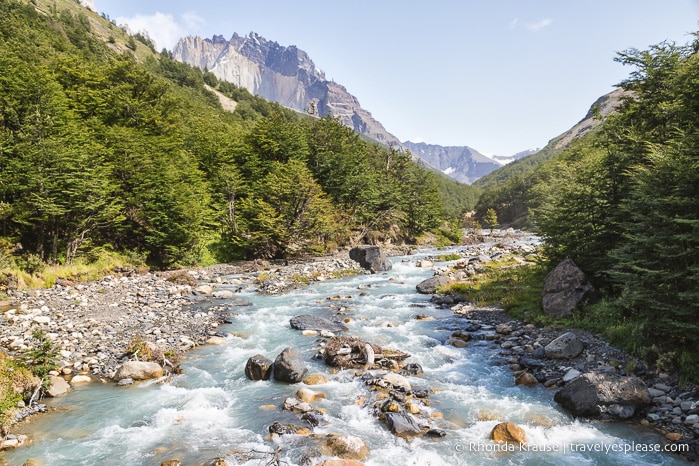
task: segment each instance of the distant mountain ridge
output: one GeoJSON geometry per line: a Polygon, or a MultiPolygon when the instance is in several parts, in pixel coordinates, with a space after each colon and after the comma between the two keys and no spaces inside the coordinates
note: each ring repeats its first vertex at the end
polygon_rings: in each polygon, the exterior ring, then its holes
{"type": "Polygon", "coordinates": [[[446,147],[438,145],[423,143],[416,143],[407,141],[402,144],[413,153],[431,165],[437,168],[445,174],[463,183],[471,184],[477,179],[494,170],[500,167],[502,164],[490,158],[467,146],[450,146],[446,147]]]}

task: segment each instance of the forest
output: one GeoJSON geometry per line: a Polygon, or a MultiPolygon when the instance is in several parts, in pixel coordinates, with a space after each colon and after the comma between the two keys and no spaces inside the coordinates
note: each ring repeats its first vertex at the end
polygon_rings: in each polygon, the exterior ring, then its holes
{"type": "Polygon", "coordinates": [[[478,203],[478,210],[495,209],[501,221],[518,221],[535,229],[542,237],[547,270],[565,258],[572,258],[601,291],[601,300],[585,309],[579,318],[646,361],[663,360],[682,369],[685,377],[699,381],[699,108],[699,35],[694,34],[694,40],[687,44],[661,43],[644,50],[633,49],[618,54],[616,61],[632,68],[630,76],[618,85],[626,91],[617,110],[608,115],[597,129],[578,139],[565,149],[554,154],[549,147],[543,161],[485,189],[478,203]]]}
{"type": "Polygon", "coordinates": [[[174,61],[167,50],[157,53],[149,39],[140,34],[130,36],[107,19],[71,5],[3,0],[0,4],[0,166],[0,269],[17,268],[31,272],[49,264],[87,263],[113,254],[157,268],[198,265],[252,258],[284,258],[324,253],[350,243],[381,240],[414,242],[429,233],[447,243],[460,240],[459,217],[475,205],[478,191],[429,171],[413,162],[409,154],[366,141],[330,117],[320,119],[300,114],[264,100],[198,69],[174,61]],[[224,111],[215,92],[236,101],[235,112],[224,111]]]}

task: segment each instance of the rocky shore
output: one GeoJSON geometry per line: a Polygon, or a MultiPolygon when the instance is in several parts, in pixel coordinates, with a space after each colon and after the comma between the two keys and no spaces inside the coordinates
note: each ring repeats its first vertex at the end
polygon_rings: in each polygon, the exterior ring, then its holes
{"type": "MultiPolygon", "coordinates": [[[[59,396],[68,391],[72,385],[94,382],[127,384],[133,382],[132,377],[117,372],[128,361],[150,360],[160,365],[161,369],[150,376],[165,376],[178,371],[177,362],[183,353],[199,345],[222,343],[224,335],[217,329],[237,307],[250,305],[245,300],[235,298],[235,292],[247,289],[265,293],[279,293],[319,281],[360,272],[358,264],[348,258],[344,258],[330,257],[306,261],[275,263],[259,261],[224,264],[200,269],[150,273],[128,270],[91,282],[77,284],[63,279],[49,289],[13,290],[8,291],[9,300],[0,308],[0,347],[4,353],[14,357],[23,358],[41,345],[39,336],[50,340],[56,352],[57,370],[50,372],[52,384],[47,396],[59,396]]],[[[17,421],[46,409],[45,405],[35,402],[26,407],[22,401],[15,415],[17,421]]],[[[24,438],[10,435],[0,443],[0,449],[20,446],[24,438]]]]}

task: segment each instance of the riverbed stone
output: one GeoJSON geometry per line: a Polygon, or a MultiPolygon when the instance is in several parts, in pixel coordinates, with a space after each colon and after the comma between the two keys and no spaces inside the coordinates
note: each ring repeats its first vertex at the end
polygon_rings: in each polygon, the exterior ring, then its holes
{"type": "Polygon", "coordinates": [[[276,357],[274,364],[274,379],[281,382],[293,383],[297,383],[302,381],[308,370],[299,352],[292,348],[286,348],[276,357]]]}
{"type": "Polygon", "coordinates": [[[300,400],[309,403],[314,402],[321,399],[325,399],[327,397],[324,393],[306,388],[300,388],[296,393],[296,397],[300,400]]]}
{"type": "Polygon", "coordinates": [[[347,326],[339,322],[335,322],[321,316],[305,315],[300,315],[290,319],[290,324],[292,328],[299,330],[330,331],[328,332],[339,333],[348,330],[347,326]]]}
{"type": "Polygon", "coordinates": [[[552,359],[569,359],[574,358],[581,354],[584,348],[583,344],[573,332],[567,332],[557,338],[547,345],[544,348],[546,356],[552,359]]]}
{"type": "Polygon", "coordinates": [[[83,374],[79,374],[77,375],[72,377],[70,381],[71,386],[72,385],[77,384],[89,383],[93,381],[92,377],[88,375],[83,374]]]}
{"type": "Polygon", "coordinates": [[[274,363],[263,355],[257,354],[248,359],[245,366],[245,374],[247,378],[254,381],[267,380],[270,378],[272,371],[272,367],[274,363]]]}
{"type": "Polygon", "coordinates": [[[412,389],[410,382],[403,376],[392,372],[390,372],[380,377],[382,380],[389,384],[394,388],[408,394],[411,393],[412,389]]]}
{"type": "Polygon", "coordinates": [[[531,387],[532,386],[537,386],[538,382],[537,378],[531,373],[526,371],[519,371],[515,376],[515,385],[522,385],[531,387]]]}
{"type": "Polygon", "coordinates": [[[116,381],[129,378],[135,380],[146,380],[163,377],[164,372],[162,366],[156,362],[140,361],[127,361],[118,368],[113,378],[116,381]]]}
{"type": "Polygon", "coordinates": [[[416,288],[417,291],[422,294],[435,294],[438,288],[445,286],[452,281],[449,277],[438,275],[424,280],[417,285],[416,288]]]}
{"type": "Polygon", "coordinates": [[[423,428],[419,425],[415,417],[406,413],[396,413],[390,412],[385,414],[385,421],[387,426],[392,433],[398,437],[407,438],[419,436],[423,434],[424,432],[423,428]]]}
{"type": "Polygon", "coordinates": [[[504,422],[496,425],[492,430],[490,436],[493,441],[497,443],[502,443],[519,445],[527,443],[526,432],[519,426],[511,422],[504,422]]]}
{"type": "Polygon", "coordinates": [[[307,376],[301,381],[307,385],[320,385],[328,383],[328,378],[323,374],[318,373],[314,373],[307,376]]]}
{"type": "Polygon", "coordinates": [[[357,460],[364,460],[369,454],[369,449],[365,442],[360,438],[352,435],[342,434],[344,435],[332,435],[321,443],[320,448],[321,452],[328,456],[336,456],[342,459],[357,460]]]}

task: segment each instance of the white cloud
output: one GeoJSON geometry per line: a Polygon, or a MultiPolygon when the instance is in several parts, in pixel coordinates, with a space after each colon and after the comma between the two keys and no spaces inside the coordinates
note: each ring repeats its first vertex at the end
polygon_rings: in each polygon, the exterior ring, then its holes
{"type": "Polygon", "coordinates": [[[205,23],[205,19],[200,16],[194,11],[189,11],[182,14],[182,18],[187,28],[187,29],[191,30],[196,29],[201,26],[205,23]]]}
{"type": "Polygon", "coordinates": [[[135,33],[145,31],[148,35],[155,43],[156,49],[165,48],[171,50],[179,39],[194,31],[206,21],[194,12],[190,11],[182,15],[181,22],[179,22],[170,14],[165,14],[160,12],[150,15],[137,14],[131,17],[122,17],[116,18],[117,24],[122,24],[127,26],[131,33],[135,33]]]}
{"type": "Polygon", "coordinates": [[[525,26],[528,29],[534,32],[536,32],[546,27],[550,26],[553,22],[553,20],[549,18],[545,18],[535,23],[526,23],[525,26]]]}
{"type": "Polygon", "coordinates": [[[510,29],[515,29],[521,26],[528,30],[533,32],[537,32],[542,29],[549,26],[553,23],[553,19],[547,18],[541,19],[540,21],[534,22],[520,22],[519,18],[514,18],[510,23],[510,29]]]}

